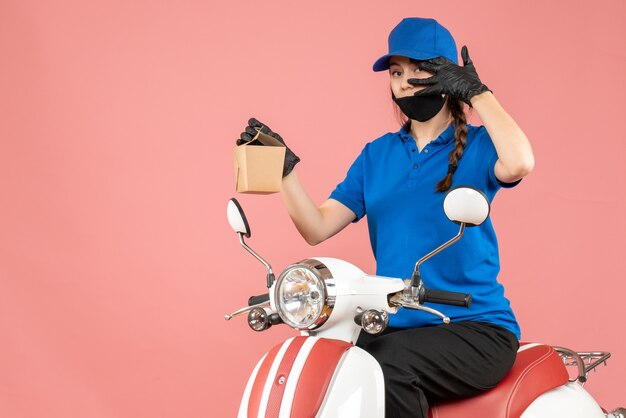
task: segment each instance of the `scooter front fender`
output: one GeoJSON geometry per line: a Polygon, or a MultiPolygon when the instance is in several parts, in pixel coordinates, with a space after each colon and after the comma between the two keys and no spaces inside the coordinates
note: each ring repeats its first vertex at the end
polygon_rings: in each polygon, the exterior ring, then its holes
{"type": "Polygon", "coordinates": [[[275,417],[279,418],[296,417],[338,418],[363,417],[379,418],[384,417],[384,382],[381,368],[373,357],[363,350],[343,341],[314,337],[301,336],[289,339],[270,350],[257,364],[247,384],[238,413],[239,418],[275,417]]]}

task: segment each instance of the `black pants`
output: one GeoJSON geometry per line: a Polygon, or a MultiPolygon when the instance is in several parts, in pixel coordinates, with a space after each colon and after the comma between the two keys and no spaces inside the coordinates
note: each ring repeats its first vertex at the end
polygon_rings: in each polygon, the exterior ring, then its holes
{"type": "Polygon", "coordinates": [[[399,329],[389,328],[379,336],[372,336],[362,331],[356,344],[376,358],[382,368],[385,380],[385,409],[387,418],[405,417],[420,418],[428,418],[428,404],[474,396],[494,387],[507,373],[513,365],[519,344],[515,335],[502,327],[482,322],[461,322],[429,327],[410,329],[399,329]]]}

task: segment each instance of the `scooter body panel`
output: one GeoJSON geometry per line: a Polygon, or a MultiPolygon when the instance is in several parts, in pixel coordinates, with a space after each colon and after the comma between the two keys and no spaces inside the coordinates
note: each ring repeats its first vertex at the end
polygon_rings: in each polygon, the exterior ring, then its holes
{"type": "Polygon", "coordinates": [[[256,366],[247,384],[238,414],[238,418],[282,418],[307,416],[324,418],[337,417],[384,417],[384,383],[382,371],[375,359],[363,350],[343,341],[310,337],[297,337],[289,339],[270,350],[256,366]]]}
{"type": "Polygon", "coordinates": [[[606,415],[587,391],[577,383],[571,382],[565,385],[555,388],[539,396],[524,412],[520,418],[555,418],[559,417],[576,418],[605,418],[606,415]]]}
{"type": "Polygon", "coordinates": [[[381,418],[385,416],[384,403],[384,380],[381,368],[375,359],[365,351],[356,346],[346,352],[336,370],[322,406],[315,418],[381,418]]]}
{"type": "Polygon", "coordinates": [[[248,414],[249,401],[253,385],[257,378],[258,372],[260,368],[267,356],[266,353],[259,361],[256,365],[247,382],[239,409],[237,417],[240,418],[247,418],[248,414]]]}

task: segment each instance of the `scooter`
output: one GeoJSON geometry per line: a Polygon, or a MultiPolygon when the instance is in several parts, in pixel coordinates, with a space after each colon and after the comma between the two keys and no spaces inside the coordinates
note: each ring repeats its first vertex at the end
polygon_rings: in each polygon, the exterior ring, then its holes
{"type": "MultiPolygon", "coordinates": [[[[247,313],[248,326],[259,333],[281,323],[291,327],[301,334],[277,345],[264,355],[253,370],[245,389],[237,417],[317,418],[385,417],[383,372],[376,360],[364,350],[354,345],[361,330],[371,334],[381,333],[387,326],[389,317],[401,308],[421,310],[437,316],[447,325],[452,320],[444,314],[424,304],[428,302],[469,307],[472,295],[426,288],[418,270],[421,264],[459,240],[467,227],[479,225],[489,216],[489,202],[481,191],[461,186],[452,190],[445,197],[443,206],[446,216],[460,226],[458,234],[419,260],[410,279],[382,277],[367,274],[348,262],[334,258],[320,257],[308,258],[289,266],[276,278],[270,265],[244,242],[251,236],[250,228],[242,208],[234,198],[229,201],[227,211],[229,223],[239,237],[240,244],[267,268],[267,294],[251,297],[246,307],[225,316],[226,320],[247,313]]],[[[476,397],[448,403],[431,405],[430,418],[447,418],[479,415],[483,418],[626,418],[626,409],[620,407],[607,414],[583,387],[591,370],[605,363],[611,354],[607,352],[576,352],[565,348],[533,343],[521,343],[513,368],[498,386],[476,397]],[[571,379],[567,366],[576,367],[576,377],[571,379]]]]}

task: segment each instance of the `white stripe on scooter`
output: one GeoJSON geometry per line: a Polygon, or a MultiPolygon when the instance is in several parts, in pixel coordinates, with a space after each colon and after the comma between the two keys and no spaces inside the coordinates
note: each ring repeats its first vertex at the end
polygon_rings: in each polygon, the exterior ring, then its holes
{"type": "Polygon", "coordinates": [[[294,339],[294,336],[284,342],[282,346],[278,352],[268,373],[268,376],[264,386],[257,418],[264,418],[266,414],[267,406],[273,383],[276,377],[277,371],[283,358],[285,353],[290,345],[294,339]]]}
{"type": "Polygon", "coordinates": [[[248,409],[251,392],[259,370],[263,362],[267,356],[267,352],[256,365],[247,383],[239,410],[238,414],[238,418],[247,418],[248,413],[248,409]]]}
{"type": "Polygon", "coordinates": [[[304,343],[295,359],[289,374],[282,400],[279,414],[279,418],[289,418],[291,414],[291,410],[293,402],[298,381],[304,366],[313,347],[320,338],[314,337],[308,337],[304,343]]]}

